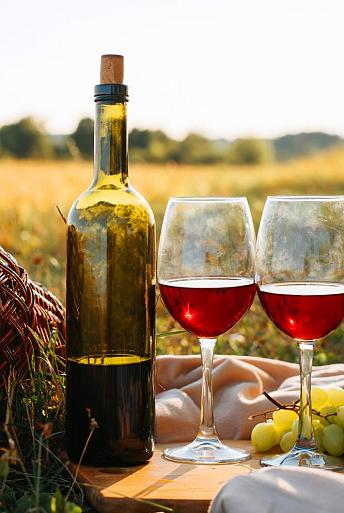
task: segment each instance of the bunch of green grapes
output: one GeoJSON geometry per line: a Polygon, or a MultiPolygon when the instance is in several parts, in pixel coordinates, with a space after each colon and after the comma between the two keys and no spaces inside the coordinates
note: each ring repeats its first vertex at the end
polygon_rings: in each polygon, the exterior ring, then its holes
{"type": "MultiPolygon", "coordinates": [[[[311,393],[313,411],[314,409],[321,415],[312,414],[312,424],[315,438],[318,449],[322,452],[326,452],[334,456],[340,456],[344,454],[344,390],[338,387],[331,387],[325,388],[314,386],[311,393]]],[[[272,417],[273,418],[258,424],[253,428],[251,435],[251,440],[254,447],[258,452],[265,452],[269,450],[278,443],[283,452],[287,452],[292,449],[297,439],[299,418],[297,413],[292,410],[281,409],[273,412],[272,417]]]]}

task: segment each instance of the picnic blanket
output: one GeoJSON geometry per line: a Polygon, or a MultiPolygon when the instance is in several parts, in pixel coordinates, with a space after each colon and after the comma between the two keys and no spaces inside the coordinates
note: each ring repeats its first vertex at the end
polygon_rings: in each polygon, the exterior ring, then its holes
{"type": "Polygon", "coordinates": [[[293,512],[302,513],[344,513],[344,476],[335,472],[297,467],[269,468],[259,470],[247,475],[239,476],[233,479],[221,488],[211,505],[208,513],[289,513],[293,512]]]}
{"type": "MultiPolygon", "coordinates": [[[[214,357],[213,379],[214,405],[216,428],[220,439],[249,439],[252,429],[257,422],[262,422],[261,417],[250,422],[249,415],[275,408],[262,393],[266,391],[281,402],[291,402],[299,397],[299,365],[281,361],[255,357],[220,356],[214,357]]],[[[199,427],[202,372],[200,356],[173,356],[167,355],[157,357],[156,398],[157,430],[157,441],[161,443],[192,441],[196,435],[199,427]]],[[[313,384],[321,386],[332,385],[344,387],[344,364],[333,364],[314,368],[313,373],[313,384]]]]}

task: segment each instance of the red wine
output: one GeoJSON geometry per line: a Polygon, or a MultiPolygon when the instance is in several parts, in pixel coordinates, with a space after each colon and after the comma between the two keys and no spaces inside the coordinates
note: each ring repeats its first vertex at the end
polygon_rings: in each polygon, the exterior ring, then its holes
{"type": "Polygon", "coordinates": [[[274,283],[261,286],[258,290],[260,301],[269,317],[279,329],[291,337],[297,340],[316,340],[324,337],[340,325],[344,317],[344,284],[338,283],[274,283]]]}
{"type": "Polygon", "coordinates": [[[209,338],[218,336],[231,328],[239,321],[249,308],[254,298],[256,287],[252,279],[246,278],[206,278],[196,278],[165,280],[159,283],[162,298],[171,315],[176,319],[183,328],[201,338],[209,338]]]}
{"type": "Polygon", "coordinates": [[[142,358],[134,355],[126,356],[101,357],[81,358],[75,361],[67,360],[67,389],[66,400],[68,413],[66,427],[66,439],[68,454],[73,461],[78,462],[85,446],[90,433],[90,418],[94,418],[99,426],[94,431],[87,445],[82,462],[87,465],[107,466],[131,465],[144,463],[152,456],[154,445],[154,425],[155,417],[153,383],[153,358],[142,358]]]}

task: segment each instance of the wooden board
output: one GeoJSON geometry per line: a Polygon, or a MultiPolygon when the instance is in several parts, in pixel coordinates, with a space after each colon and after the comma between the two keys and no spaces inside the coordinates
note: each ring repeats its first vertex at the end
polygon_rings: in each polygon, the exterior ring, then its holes
{"type": "MultiPolygon", "coordinates": [[[[162,511],[161,506],[170,507],[177,513],[206,513],[211,501],[223,483],[236,476],[249,473],[256,469],[260,468],[258,454],[253,454],[252,459],[240,464],[216,465],[203,465],[181,464],[165,460],[161,455],[165,445],[157,445],[152,460],[147,464],[139,467],[105,469],[86,467],[81,467],[77,480],[83,485],[88,500],[99,513],[149,513],[162,511]]],[[[226,443],[234,447],[246,449],[252,452],[252,447],[249,441],[231,441],[226,443]]],[[[177,444],[168,444],[169,447],[177,444]]]]}

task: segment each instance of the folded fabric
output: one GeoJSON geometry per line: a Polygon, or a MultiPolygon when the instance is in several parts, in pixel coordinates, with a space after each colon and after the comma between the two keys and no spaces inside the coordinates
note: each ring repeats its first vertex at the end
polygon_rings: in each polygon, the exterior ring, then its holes
{"type": "Polygon", "coordinates": [[[236,477],[223,486],[213,501],[209,509],[209,513],[289,513],[293,512],[302,513],[344,513],[344,476],[336,473],[322,470],[295,468],[269,468],[258,470],[250,474],[236,477]]]}
{"type": "MultiPolygon", "coordinates": [[[[282,402],[291,402],[298,398],[299,390],[299,365],[276,360],[252,357],[215,356],[213,372],[214,410],[217,431],[221,439],[248,439],[254,425],[263,419],[248,420],[248,416],[275,408],[262,393],[266,390],[276,399],[282,402]]],[[[157,357],[157,382],[156,386],[157,440],[162,443],[191,441],[197,434],[199,424],[202,377],[202,369],[200,356],[166,356],[157,357]]],[[[313,385],[334,385],[344,387],[344,364],[335,364],[313,368],[313,385]]]]}

